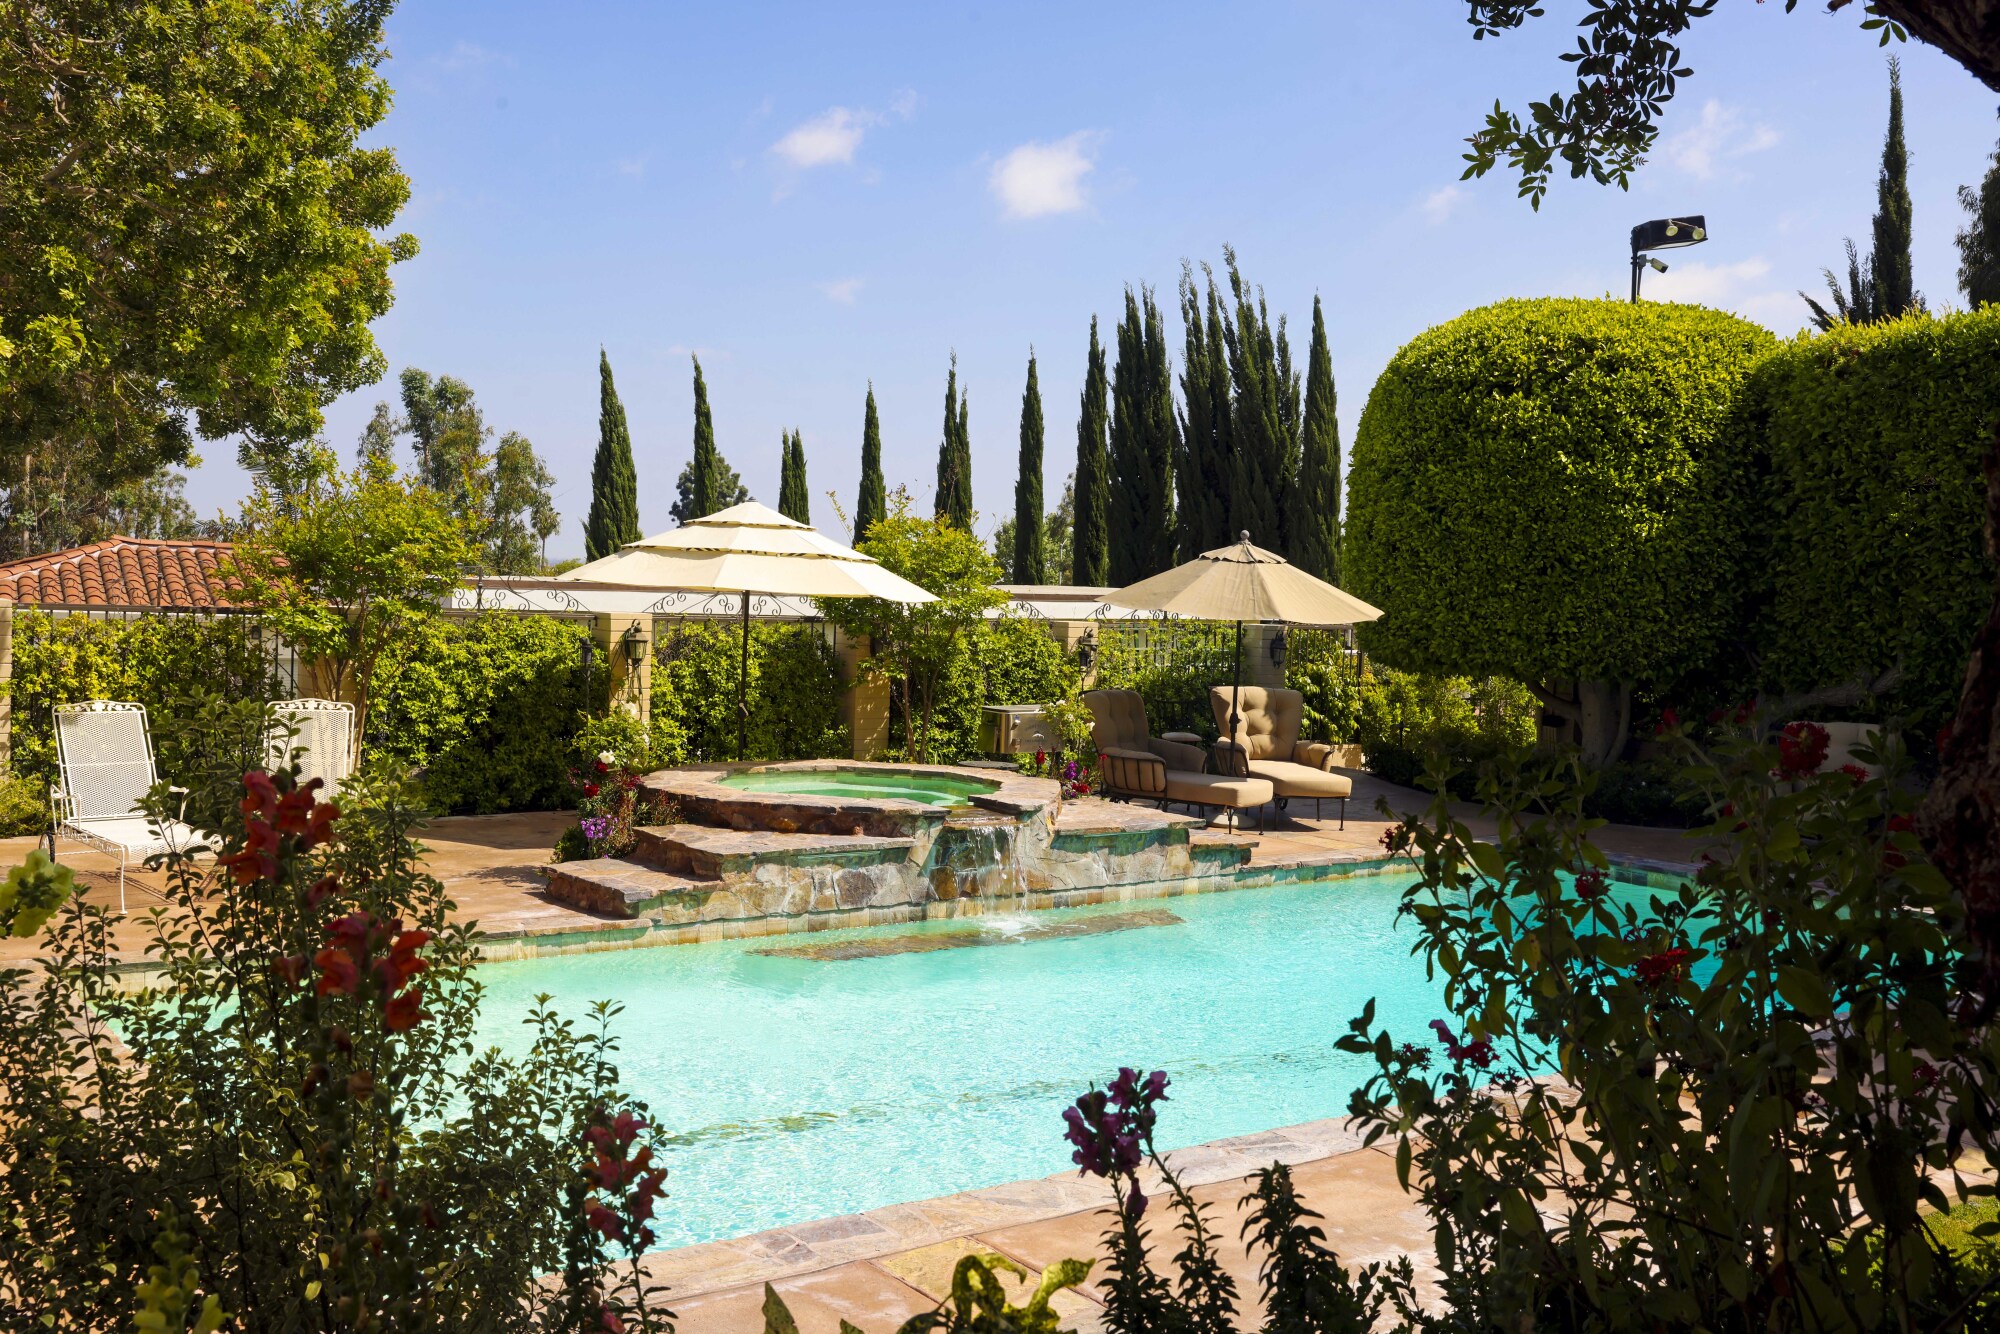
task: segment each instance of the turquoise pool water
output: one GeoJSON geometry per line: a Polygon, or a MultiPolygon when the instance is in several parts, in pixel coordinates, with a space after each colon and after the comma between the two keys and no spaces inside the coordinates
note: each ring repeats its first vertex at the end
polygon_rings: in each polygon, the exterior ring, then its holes
{"type": "Polygon", "coordinates": [[[938,806],[966,805],[972,796],[993,793],[997,785],[973,779],[926,773],[900,773],[864,770],[774,770],[737,773],[721,780],[722,785],[746,791],[872,799],[905,799],[938,806]]]}
{"type": "Polygon", "coordinates": [[[967,921],[623,951],[486,965],[481,1039],[518,1052],[527,1042],[520,1020],[544,990],[574,1017],[596,998],[620,1000],[624,1080],[676,1135],[659,1244],[670,1247],[1070,1169],[1060,1112],[1079,1093],[1125,1064],[1168,1070],[1174,1081],[1159,1131],[1170,1148],[1341,1114],[1369,1064],[1333,1046],[1369,997],[1398,1037],[1424,1042],[1440,993],[1409,953],[1415,929],[1394,916],[1407,877],[1396,874],[984,920],[993,938],[1111,915],[1166,911],[1180,923],[1019,943],[836,960],[762,955],[761,951],[977,930],[967,921]]]}

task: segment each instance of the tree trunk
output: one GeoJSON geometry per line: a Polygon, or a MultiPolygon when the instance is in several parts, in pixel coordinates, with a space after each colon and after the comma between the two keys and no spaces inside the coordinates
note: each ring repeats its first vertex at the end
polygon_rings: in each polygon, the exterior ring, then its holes
{"type": "Polygon", "coordinates": [[[1568,726],[1570,742],[1578,747],[1582,759],[1593,768],[1601,768],[1619,759],[1629,736],[1632,688],[1629,683],[1606,681],[1578,681],[1558,686],[1552,683],[1529,686],[1549,711],[1558,715],[1568,726]]]}
{"type": "MultiPolygon", "coordinates": [[[[1979,1023],[1991,1017],[2000,1001],[2000,584],[1996,584],[1995,597],[1986,621],[1973,640],[1957,713],[1941,740],[1939,776],[1917,814],[1917,830],[1931,858],[1955,890],[1963,904],[1970,936],[1984,963],[1976,997],[1967,998],[1966,1018],[1979,1023]]],[[[1986,541],[1989,555],[2000,564],[2000,437],[1986,461],[1987,501],[1986,541]]]]}

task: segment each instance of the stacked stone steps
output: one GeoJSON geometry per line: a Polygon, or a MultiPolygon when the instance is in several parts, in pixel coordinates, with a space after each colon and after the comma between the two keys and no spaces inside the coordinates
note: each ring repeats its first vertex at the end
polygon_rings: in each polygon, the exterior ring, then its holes
{"type": "Polygon", "coordinates": [[[908,837],[769,831],[751,831],[692,824],[637,827],[631,859],[679,874],[726,881],[749,878],[761,866],[794,868],[832,863],[845,865],[908,861],[918,841],[908,837]]]}
{"type": "Polygon", "coordinates": [[[697,908],[722,884],[717,878],[696,879],[621,858],[599,858],[559,863],[549,868],[548,895],[561,902],[606,916],[631,919],[649,915],[676,901],[697,908]]]}

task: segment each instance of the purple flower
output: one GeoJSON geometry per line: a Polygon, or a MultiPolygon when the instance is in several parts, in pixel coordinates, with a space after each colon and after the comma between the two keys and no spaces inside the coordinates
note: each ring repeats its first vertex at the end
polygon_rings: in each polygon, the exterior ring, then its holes
{"type": "Polygon", "coordinates": [[[580,828],[585,838],[591,841],[601,841],[611,833],[612,821],[608,816],[592,816],[583,818],[580,822],[580,828]]]}

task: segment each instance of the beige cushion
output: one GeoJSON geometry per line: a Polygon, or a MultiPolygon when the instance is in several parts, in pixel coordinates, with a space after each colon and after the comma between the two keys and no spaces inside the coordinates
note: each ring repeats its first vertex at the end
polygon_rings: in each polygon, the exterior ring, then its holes
{"type": "Polygon", "coordinates": [[[1297,690],[1247,686],[1213,686],[1209,698],[1220,736],[1243,745],[1250,760],[1294,760],[1303,718],[1303,697],[1297,690]],[[1238,717],[1234,737],[1229,732],[1233,699],[1238,717]]]}
{"type": "Polygon", "coordinates": [[[1252,775],[1270,780],[1278,797],[1345,798],[1352,795],[1352,782],[1347,776],[1297,763],[1278,760],[1251,760],[1248,765],[1252,775]]]}
{"type": "Polygon", "coordinates": [[[1107,689],[1085,692],[1081,697],[1093,716],[1093,736],[1098,750],[1103,753],[1119,750],[1143,751],[1147,749],[1148,727],[1142,698],[1136,691],[1107,689]]]}
{"type": "Polygon", "coordinates": [[[1272,782],[1260,777],[1239,778],[1228,776],[1169,771],[1166,776],[1166,795],[1168,799],[1197,805],[1245,809],[1260,806],[1273,800],[1275,794],[1272,782]]]}

